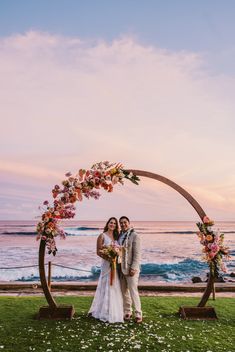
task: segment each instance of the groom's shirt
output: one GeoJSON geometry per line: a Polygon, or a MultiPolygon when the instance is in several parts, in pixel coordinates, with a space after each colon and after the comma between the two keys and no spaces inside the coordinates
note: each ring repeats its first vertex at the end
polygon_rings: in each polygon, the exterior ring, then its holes
{"type": "Polygon", "coordinates": [[[119,237],[118,240],[119,245],[123,245],[123,242],[125,238],[127,231],[125,232],[121,232],[119,237]]]}
{"type": "Polygon", "coordinates": [[[123,245],[126,238],[128,234],[129,234],[134,231],[132,230],[134,229],[130,228],[125,232],[121,232],[120,236],[118,240],[119,245],[123,245]]]}

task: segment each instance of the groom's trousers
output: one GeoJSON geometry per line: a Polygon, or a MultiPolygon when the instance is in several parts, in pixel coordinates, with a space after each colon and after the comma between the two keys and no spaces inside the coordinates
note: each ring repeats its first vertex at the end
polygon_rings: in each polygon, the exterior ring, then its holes
{"type": "Polygon", "coordinates": [[[140,271],[138,270],[135,274],[134,276],[124,275],[120,275],[121,291],[122,289],[123,300],[124,314],[131,314],[132,312],[132,304],[133,304],[135,311],[135,316],[138,317],[142,317],[141,304],[138,289],[138,283],[139,275],[140,271]]]}

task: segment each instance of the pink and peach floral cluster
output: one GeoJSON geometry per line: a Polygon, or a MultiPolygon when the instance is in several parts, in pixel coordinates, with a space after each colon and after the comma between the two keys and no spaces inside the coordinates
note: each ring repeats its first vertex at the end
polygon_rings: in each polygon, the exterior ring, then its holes
{"type": "Polygon", "coordinates": [[[54,199],[53,204],[50,204],[48,200],[43,201],[43,207],[39,207],[43,212],[41,216],[41,220],[37,225],[37,239],[45,240],[49,253],[53,253],[54,256],[57,250],[55,241],[55,237],[59,235],[62,239],[66,237],[63,229],[60,224],[60,221],[64,219],[72,219],[75,215],[75,202],[82,201],[84,197],[89,199],[90,198],[99,199],[100,196],[99,189],[103,189],[111,193],[115,184],[124,184],[124,178],[128,179],[133,183],[138,184],[139,178],[131,172],[123,169],[123,165],[119,163],[111,163],[108,161],[104,161],[93,165],[90,170],[80,169],[76,176],[69,172],[65,174],[66,178],[62,181],[61,186],[56,184],[52,190],[52,194],[54,199]]]}
{"type": "Polygon", "coordinates": [[[201,222],[197,223],[199,230],[197,234],[200,240],[200,242],[203,246],[202,253],[203,251],[203,259],[207,261],[211,269],[212,274],[216,277],[219,275],[219,270],[225,272],[227,271],[226,266],[222,258],[229,259],[229,248],[224,246],[224,234],[218,230],[214,231],[212,227],[214,223],[209,217],[205,216],[202,223],[201,222]]]}

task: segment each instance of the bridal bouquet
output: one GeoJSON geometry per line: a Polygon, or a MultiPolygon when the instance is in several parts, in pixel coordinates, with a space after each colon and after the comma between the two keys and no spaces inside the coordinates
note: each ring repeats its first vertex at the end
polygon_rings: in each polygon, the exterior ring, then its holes
{"type": "Polygon", "coordinates": [[[117,261],[119,261],[121,256],[121,246],[115,242],[108,246],[103,246],[103,249],[100,250],[100,253],[103,255],[104,259],[108,260],[110,263],[110,269],[111,267],[110,276],[110,285],[112,285],[115,278],[116,266],[117,261]]]}

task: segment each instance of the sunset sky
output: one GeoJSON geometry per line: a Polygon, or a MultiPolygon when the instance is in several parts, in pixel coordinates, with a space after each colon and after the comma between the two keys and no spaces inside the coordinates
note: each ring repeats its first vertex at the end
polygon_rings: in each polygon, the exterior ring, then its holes
{"type": "MultiPolygon", "coordinates": [[[[0,2],[0,92],[1,144],[0,219],[23,220],[33,220],[40,214],[37,208],[44,199],[50,199],[50,191],[53,185],[62,181],[66,171],[76,172],[80,168],[88,168],[96,162],[103,160],[122,162],[126,167],[154,172],[167,177],[179,184],[194,196],[209,216],[217,220],[235,220],[235,67],[235,1],[186,1],[95,0],[91,1],[61,0],[20,1],[9,0],[0,2]]],[[[113,194],[103,194],[99,201],[92,200],[77,204],[77,219],[103,220],[112,215],[120,216],[125,214],[136,220],[198,220],[197,215],[182,197],[166,186],[155,181],[143,179],[140,186],[128,185],[116,187],[113,194]]]]}

